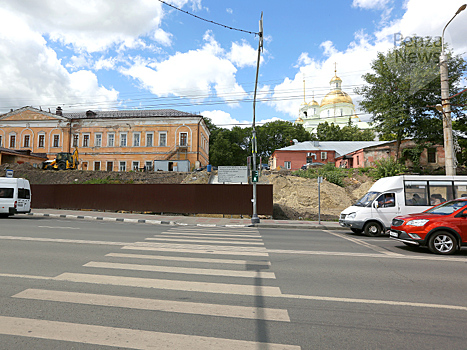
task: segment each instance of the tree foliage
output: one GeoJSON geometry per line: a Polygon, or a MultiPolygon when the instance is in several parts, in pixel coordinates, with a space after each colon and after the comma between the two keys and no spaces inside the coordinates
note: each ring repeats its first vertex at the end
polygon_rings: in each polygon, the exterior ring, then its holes
{"type": "MultiPolygon", "coordinates": [[[[380,135],[380,140],[397,140],[397,153],[399,157],[399,146],[403,138],[411,137],[418,143],[426,142],[439,143],[443,141],[442,115],[431,106],[441,103],[441,96],[439,66],[440,46],[426,46],[411,43],[394,48],[386,54],[378,53],[377,59],[372,62],[372,68],[373,72],[363,75],[366,85],[355,90],[363,99],[360,104],[364,111],[373,115],[372,120],[374,128],[380,135]]],[[[466,69],[466,63],[460,55],[455,56],[449,51],[448,69],[451,96],[459,91],[462,76],[466,69]]],[[[461,114],[459,108],[453,107],[453,117],[461,114]]],[[[458,97],[456,101],[460,101],[464,98],[458,97]]],[[[455,98],[451,101],[455,104],[455,98]]]]}
{"type": "Polygon", "coordinates": [[[327,121],[318,125],[316,133],[317,139],[320,141],[371,141],[375,139],[374,131],[368,129],[366,130],[360,130],[356,125],[352,125],[350,119],[348,125],[341,128],[333,123],[329,124],[327,121]]]}

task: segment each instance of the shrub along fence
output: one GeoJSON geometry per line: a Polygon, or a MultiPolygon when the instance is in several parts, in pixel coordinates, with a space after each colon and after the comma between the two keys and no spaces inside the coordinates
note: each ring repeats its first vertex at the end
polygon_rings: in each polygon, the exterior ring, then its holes
{"type": "MultiPolygon", "coordinates": [[[[87,209],[117,211],[121,210],[128,211],[163,213],[198,214],[217,214],[252,215],[252,185],[230,184],[218,184],[214,185],[204,184],[61,184],[53,185],[35,184],[31,186],[32,200],[31,207],[36,208],[72,209],[74,210],[87,209]]],[[[262,215],[273,215],[273,185],[257,185],[257,214],[262,215]]]]}

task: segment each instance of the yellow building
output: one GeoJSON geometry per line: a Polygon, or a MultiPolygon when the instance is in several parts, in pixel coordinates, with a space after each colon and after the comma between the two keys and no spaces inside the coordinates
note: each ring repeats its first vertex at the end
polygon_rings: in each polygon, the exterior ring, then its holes
{"type": "Polygon", "coordinates": [[[0,116],[0,147],[19,150],[30,150],[35,153],[46,153],[49,159],[54,159],[58,152],[72,152],[77,147],[79,151],[80,169],[89,170],[126,171],[145,168],[152,169],[155,160],[168,160],[171,164],[168,169],[176,169],[176,160],[188,160],[191,168],[207,165],[209,161],[209,131],[202,116],[170,109],[156,110],[91,111],[76,113],[65,113],[58,106],[55,114],[30,107],[23,107],[0,116]]]}

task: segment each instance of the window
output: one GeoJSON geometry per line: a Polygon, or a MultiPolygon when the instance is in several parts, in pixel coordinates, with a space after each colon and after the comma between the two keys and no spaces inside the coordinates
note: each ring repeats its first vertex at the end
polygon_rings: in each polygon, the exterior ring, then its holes
{"type": "Polygon", "coordinates": [[[430,163],[436,163],[436,148],[429,148],[427,151],[427,162],[430,163]]]}
{"type": "Polygon", "coordinates": [[[83,147],[89,147],[89,141],[90,135],[88,134],[84,134],[83,137],[83,147]]]}
{"type": "Polygon", "coordinates": [[[133,147],[139,147],[140,145],[140,140],[141,134],[139,133],[133,133],[133,147]]]}
{"type": "Polygon", "coordinates": [[[38,137],[38,147],[40,148],[44,148],[45,146],[45,134],[40,134],[38,137]]]}
{"type": "Polygon", "coordinates": [[[395,207],[395,193],[385,193],[378,197],[377,201],[378,205],[378,208],[384,208],[391,207],[395,207]]]}
{"type": "Polygon", "coordinates": [[[87,170],[88,164],[88,162],[83,162],[82,164],[82,168],[83,170],[87,170]]]}
{"type": "Polygon", "coordinates": [[[73,134],[73,147],[78,147],[79,135],[77,134],[73,134]]]}
{"type": "Polygon", "coordinates": [[[284,167],[287,169],[291,169],[291,162],[289,161],[284,161],[284,167]]]}
{"type": "Polygon", "coordinates": [[[159,133],[159,146],[164,147],[166,147],[167,143],[167,134],[166,132],[163,132],[159,133]]]}
{"type": "Polygon", "coordinates": [[[340,116],[343,116],[343,109],[340,109],[340,116]]]}
{"type": "Polygon", "coordinates": [[[356,164],[359,165],[359,157],[357,154],[356,159],[356,164]]]}
{"type": "Polygon", "coordinates": [[[26,135],[24,136],[23,147],[30,147],[30,135],[26,135]]]}
{"type": "Polygon", "coordinates": [[[108,133],[107,136],[107,147],[114,147],[115,143],[115,134],[113,133],[108,133]]]}
{"type": "Polygon", "coordinates": [[[107,171],[113,171],[113,162],[109,161],[108,160],[106,167],[107,171]]]}
{"type": "Polygon", "coordinates": [[[453,199],[453,190],[451,181],[429,181],[430,205],[436,205],[449,200],[453,199]]]}
{"type": "Polygon", "coordinates": [[[59,143],[59,135],[53,135],[53,147],[57,147],[56,148],[60,146],[59,143]]]}
{"type": "Polygon", "coordinates": [[[18,198],[23,199],[30,199],[30,190],[28,189],[22,188],[18,188],[18,198]]]}
{"type": "Polygon", "coordinates": [[[124,161],[120,161],[119,164],[119,171],[126,171],[126,162],[124,161]]]}
{"type": "Polygon", "coordinates": [[[146,161],[145,164],[145,170],[147,171],[151,171],[152,169],[152,163],[153,165],[152,161],[146,161]]]}
{"type": "Polygon", "coordinates": [[[101,147],[102,145],[102,134],[100,133],[96,133],[95,136],[95,147],[101,147]]]}
{"type": "Polygon", "coordinates": [[[133,161],[132,164],[132,170],[137,171],[139,170],[139,161],[133,161]]]}
{"type": "Polygon", "coordinates": [[[153,133],[147,133],[146,136],[146,147],[152,147],[153,145],[153,133]]]}
{"type": "Polygon", "coordinates": [[[182,132],[181,134],[180,132],[180,144],[178,145],[183,146],[187,146],[187,140],[188,134],[186,132],[182,132]]]}
{"type": "Polygon", "coordinates": [[[16,135],[10,135],[10,146],[8,147],[12,148],[15,148],[16,142],[16,135]]]}
{"type": "Polygon", "coordinates": [[[14,193],[14,189],[12,188],[0,188],[0,198],[13,198],[14,193]]]}
{"type": "Polygon", "coordinates": [[[0,136],[0,147],[2,147],[2,136],[0,136]]]}
{"type": "Polygon", "coordinates": [[[326,160],[327,158],[327,152],[321,152],[321,160],[326,160]]]}
{"type": "Polygon", "coordinates": [[[428,194],[427,189],[428,189],[426,181],[405,181],[404,188],[405,186],[405,200],[407,206],[424,206],[429,205],[428,194]]]}
{"type": "Polygon", "coordinates": [[[100,161],[95,161],[94,164],[94,169],[95,171],[99,171],[100,169],[100,165],[101,165],[100,161]]]}
{"type": "Polygon", "coordinates": [[[120,135],[120,147],[126,147],[127,145],[127,134],[123,133],[121,134],[120,135]]]}

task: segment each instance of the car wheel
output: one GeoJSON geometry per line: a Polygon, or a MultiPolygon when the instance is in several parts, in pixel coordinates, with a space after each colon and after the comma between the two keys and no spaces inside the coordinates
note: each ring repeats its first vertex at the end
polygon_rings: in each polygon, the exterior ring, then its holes
{"type": "Polygon", "coordinates": [[[381,225],[377,222],[373,221],[368,223],[364,226],[364,234],[371,237],[378,236],[382,234],[382,229],[381,225]]]}
{"type": "Polygon", "coordinates": [[[441,231],[437,232],[430,237],[428,247],[430,251],[437,254],[441,254],[445,255],[452,254],[457,250],[457,241],[453,234],[447,232],[441,231]]]}
{"type": "Polygon", "coordinates": [[[361,229],[351,228],[351,231],[356,234],[361,234],[363,231],[361,229]]]}

